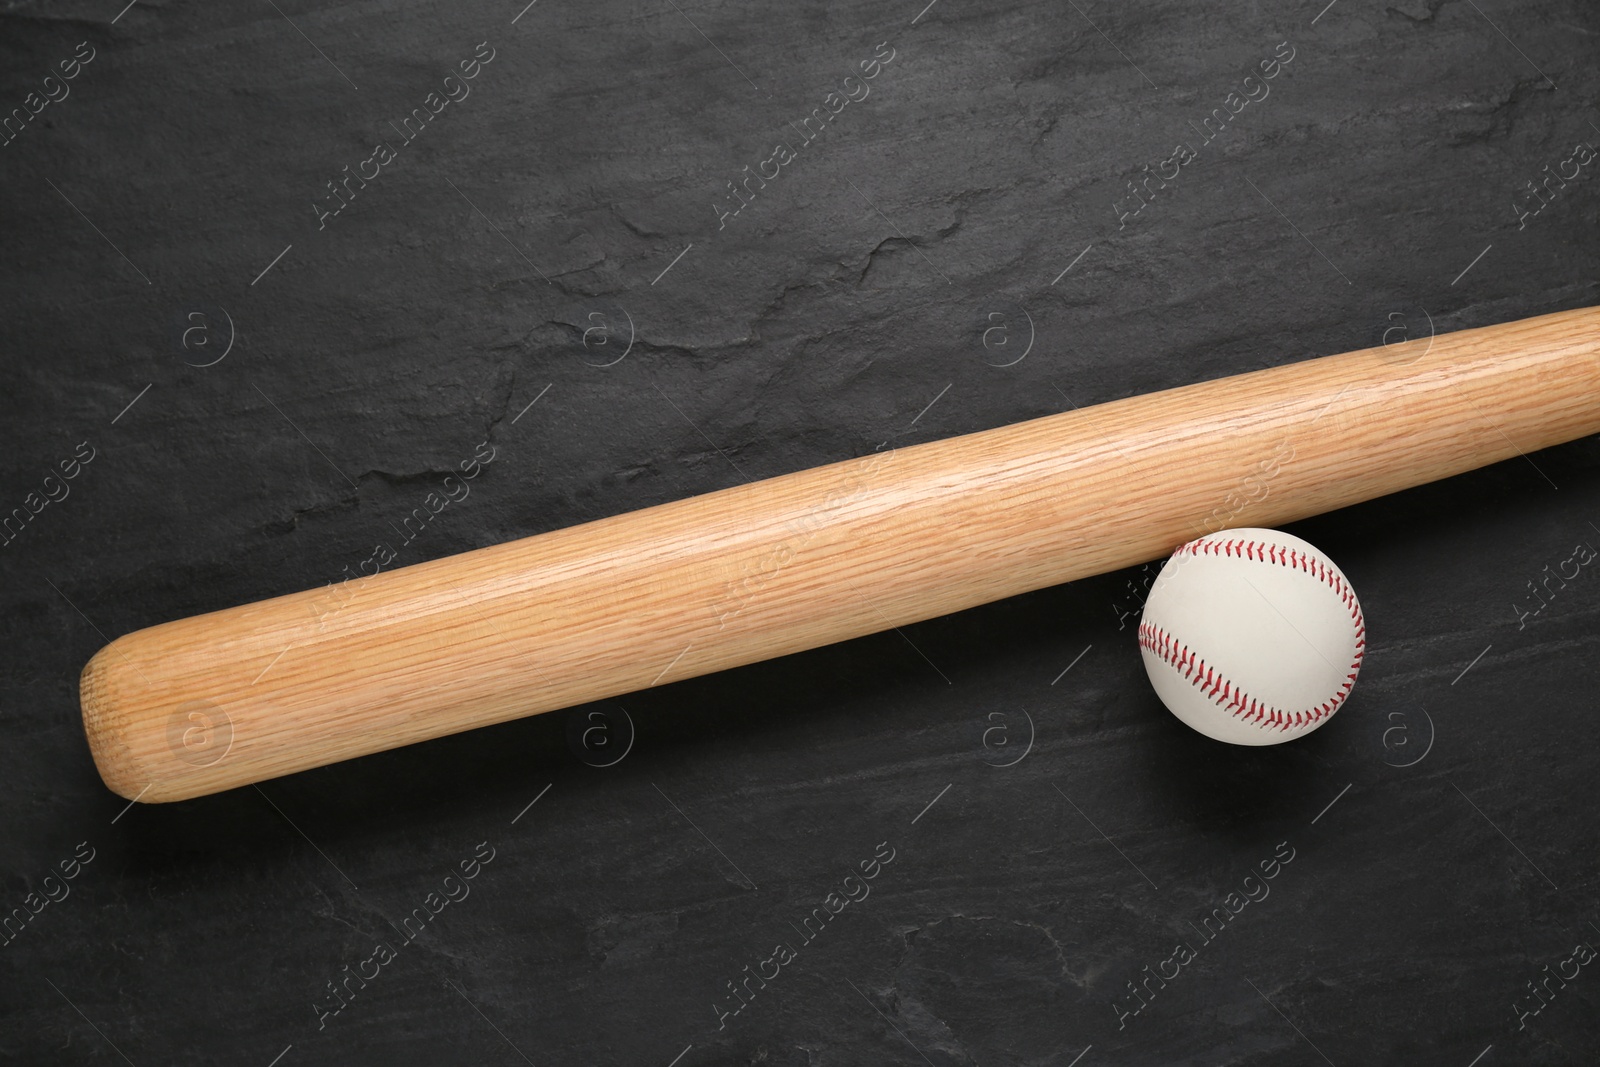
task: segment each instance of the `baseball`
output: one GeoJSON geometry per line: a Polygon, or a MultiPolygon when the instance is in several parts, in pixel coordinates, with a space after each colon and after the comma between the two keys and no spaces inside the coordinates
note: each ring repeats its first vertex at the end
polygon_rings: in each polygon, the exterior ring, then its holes
{"type": "Polygon", "coordinates": [[[1138,632],[1144,665],[1159,699],[1184,723],[1210,738],[1238,745],[1275,745],[1310,732],[1324,724],[1348,698],[1357,677],[1365,649],[1365,627],[1360,605],[1346,577],[1323,553],[1302,539],[1275,529],[1242,528],[1220,531],[1185,544],[1166,562],[1147,598],[1138,632]]]}

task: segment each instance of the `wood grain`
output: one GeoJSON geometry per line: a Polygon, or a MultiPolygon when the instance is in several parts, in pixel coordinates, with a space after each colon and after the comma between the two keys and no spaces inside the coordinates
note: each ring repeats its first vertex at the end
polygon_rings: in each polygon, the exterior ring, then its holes
{"type": "Polygon", "coordinates": [[[1583,309],[1238,375],[785,475],[350,582],[338,600],[317,589],[151,627],[114,640],[85,666],[80,691],[86,733],[101,776],[121,796],[155,802],[180,800],[492,723],[604,698],[871,633],[1162,556],[1216,527],[1276,526],[1600,431],[1600,309],[1583,309]]]}

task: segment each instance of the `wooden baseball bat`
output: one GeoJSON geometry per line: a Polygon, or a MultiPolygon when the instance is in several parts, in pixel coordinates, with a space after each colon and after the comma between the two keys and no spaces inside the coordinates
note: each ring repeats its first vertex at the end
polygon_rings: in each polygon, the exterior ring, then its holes
{"type": "Polygon", "coordinates": [[[932,443],[893,449],[347,582],[150,627],[119,638],[94,655],[81,676],[81,703],[88,742],[103,780],[121,796],[152,802],[184,799],[505,720],[580,704],[864,635],[1162,556],[1214,528],[1278,525],[1600,432],[1600,307],[1562,313],[1281,366],[1121,400],[932,443]]]}

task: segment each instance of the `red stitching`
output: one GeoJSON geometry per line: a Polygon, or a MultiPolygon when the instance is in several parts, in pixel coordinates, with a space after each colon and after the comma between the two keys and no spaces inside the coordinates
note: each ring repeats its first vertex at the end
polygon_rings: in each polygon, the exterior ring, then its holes
{"type": "MultiPolygon", "coordinates": [[[[1340,575],[1330,569],[1319,559],[1290,548],[1277,546],[1262,542],[1231,540],[1225,542],[1197,539],[1180,547],[1173,555],[1236,555],[1235,546],[1244,546],[1249,558],[1294,567],[1312,575],[1332,589],[1349,610],[1356,627],[1358,639],[1364,636],[1365,630],[1363,617],[1353,591],[1340,575]],[[1260,550],[1261,556],[1250,554],[1251,549],[1260,550]],[[1269,547],[1275,551],[1273,555],[1268,554],[1269,547]]],[[[1358,647],[1364,646],[1364,641],[1358,641],[1358,647]]],[[[1355,665],[1359,667],[1359,655],[1355,665]]]]}
{"type": "Polygon", "coordinates": [[[1174,554],[1242,556],[1261,562],[1293,567],[1313,576],[1332,589],[1351,614],[1355,629],[1355,654],[1346,680],[1331,698],[1314,708],[1290,713],[1266,704],[1233,685],[1181,642],[1153,623],[1141,621],[1138,631],[1139,644],[1176,669],[1187,680],[1195,684],[1217,704],[1245,721],[1264,722],[1282,729],[1315,723],[1336,711],[1350,693],[1365,655],[1365,621],[1353,592],[1341,576],[1324,565],[1321,560],[1294,549],[1263,542],[1232,539],[1227,541],[1198,539],[1180,547],[1174,554]]]}

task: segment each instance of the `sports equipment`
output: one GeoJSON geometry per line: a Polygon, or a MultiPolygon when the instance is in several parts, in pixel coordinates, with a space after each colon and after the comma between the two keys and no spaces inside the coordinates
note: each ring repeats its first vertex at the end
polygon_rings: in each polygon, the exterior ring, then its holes
{"type": "Polygon", "coordinates": [[[1223,526],[1275,526],[1600,431],[1600,309],[1584,309],[1306,361],[1097,405],[937,442],[889,450],[355,580],[342,587],[336,610],[317,589],[155,626],[118,638],[91,659],[80,680],[85,732],[102,778],[120,795],[154,802],[183,799],[418,741],[817,647],[1155,558],[1223,526]],[[1260,463],[1293,451],[1259,493],[1260,463]]]}
{"type": "Polygon", "coordinates": [[[1365,625],[1358,599],[1342,572],[1321,552],[1302,539],[1275,529],[1235,528],[1201,537],[1180,547],[1163,567],[1145,603],[1137,635],[1147,673],[1162,702],[1185,724],[1214,739],[1240,745],[1266,745],[1284,742],[1319,728],[1340,708],[1356,682],[1366,644],[1365,625]]]}

